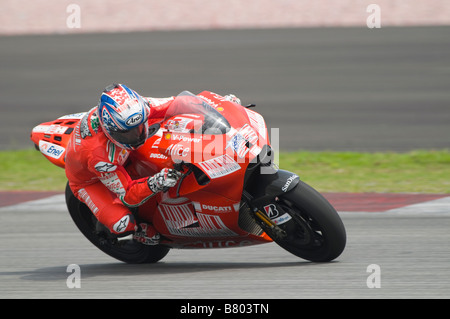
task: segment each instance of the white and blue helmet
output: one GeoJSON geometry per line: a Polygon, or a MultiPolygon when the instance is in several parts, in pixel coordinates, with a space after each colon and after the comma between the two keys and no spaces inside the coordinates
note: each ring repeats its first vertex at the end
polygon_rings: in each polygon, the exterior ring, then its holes
{"type": "Polygon", "coordinates": [[[100,124],[104,132],[111,141],[118,146],[128,150],[134,150],[143,145],[148,137],[148,125],[149,107],[145,100],[137,93],[133,90],[122,84],[114,84],[105,88],[102,94],[97,108],[100,124]]]}

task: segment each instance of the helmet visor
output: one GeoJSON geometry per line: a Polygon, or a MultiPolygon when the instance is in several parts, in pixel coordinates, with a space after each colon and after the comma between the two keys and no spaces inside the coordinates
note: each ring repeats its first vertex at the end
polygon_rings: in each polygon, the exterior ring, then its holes
{"type": "Polygon", "coordinates": [[[147,140],[148,132],[146,123],[142,123],[142,124],[133,128],[129,130],[114,130],[116,131],[111,130],[109,134],[116,141],[121,144],[130,146],[136,148],[143,144],[147,140]]]}

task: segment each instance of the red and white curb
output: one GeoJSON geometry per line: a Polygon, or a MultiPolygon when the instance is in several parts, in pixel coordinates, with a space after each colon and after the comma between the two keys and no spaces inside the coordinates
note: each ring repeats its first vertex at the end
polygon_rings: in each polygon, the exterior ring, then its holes
{"type": "Polygon", "coordinates": [[[446,194],[398,193],[324,193],[324,195],[336,209],[338,212],[380,212],[421,211],[425,212],[430,210],[437,211],[450,212],[450,194],[446,194]]]}
{"type": "MultiPolygon", "coordinates": [[[[323,194],[339,213],[355,213],[359,212],[370,213],[400,213],[411,214],[450,213],[450,194],[406,194],[384,193],[325,193],[323,194]]],[[[67,210],[65,202],[65,197],[63,193],[55,192],[21,192],[0,192],[0,212],[13,210],[22,211],[39,211],[44,210],[48,211],[63,210],[67,210]]]]}

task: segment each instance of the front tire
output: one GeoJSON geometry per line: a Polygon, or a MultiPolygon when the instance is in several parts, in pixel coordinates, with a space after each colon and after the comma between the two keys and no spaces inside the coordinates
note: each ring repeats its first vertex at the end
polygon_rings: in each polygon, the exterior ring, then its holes
{"type": "Polygon", "coordinates": [[[68,182],[67,184],[65,193],[66,199],[66,203],[70,214],[74,222],[78,228],[88,240],[98,248],[110,256],[121,261],[134,264],[141,263],[156,263],[167,255],[170,249],[170,248],[160,245],[150,246],[139,243],[133,240],[122,240],[120,241],[108,240],[105,233],[99,232],[97,228],[97,220],[88,207],[74,196],[70,188],[68,182]]]}
{"type": "Polygon", "coordinates": [[[292,217],[289,221],[279,226],[287,233],[287,237],[282,239],[273,238],[277,244],[291,253],[301,258],[315,262],[326,262],[336,259],[343,251],[346,244],[346,231],[341,219],[332,205],[317,191],[300,180],[299,183],[294,189],[279,197],[277,204],[292,217]]]}

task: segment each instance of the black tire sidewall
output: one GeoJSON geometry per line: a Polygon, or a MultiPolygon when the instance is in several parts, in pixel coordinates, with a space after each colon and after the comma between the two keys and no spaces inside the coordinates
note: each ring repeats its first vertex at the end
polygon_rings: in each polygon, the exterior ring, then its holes
{"type": "MultiPolygon", "coordinates": [[[[302,212],[314,219],[320,226],[324,240],[324,244],[317,250],[305,250],[300,248],[296,248],[281,242],[276,242],[282,247],[297,256],[315,262],[325,262],[330,261],[338,257],[344,249],[346,244],[346,233],[344,225],[340,217],[332,205],[317,191],[302,181],[299,181],[298,185],[292,190],[280,197],[289,201],[302,212]]],[[[288,213],[297,213],[291,211],[288,213]]]]}
{"type": "Polygon", "coordinates": [[[170,249],[169,247],[158,245],[153,246],[145,245],[135,242],[132,245],[133,250],[118,249],[116,245],[101,243],[99,238],[95,233],[93,227],[86,220],[86,216],[90,216],[87,214],[92,214],[87,206],[76,198],[73,194],[68,184],[67,184],[65,193],[66,197],[66,204],[72,219],[78,228],[89,241],[102,251],[112,257],[121,261],[134,264],[139,263],[153,263],[157,262],[166,256],[170,249]]]}

